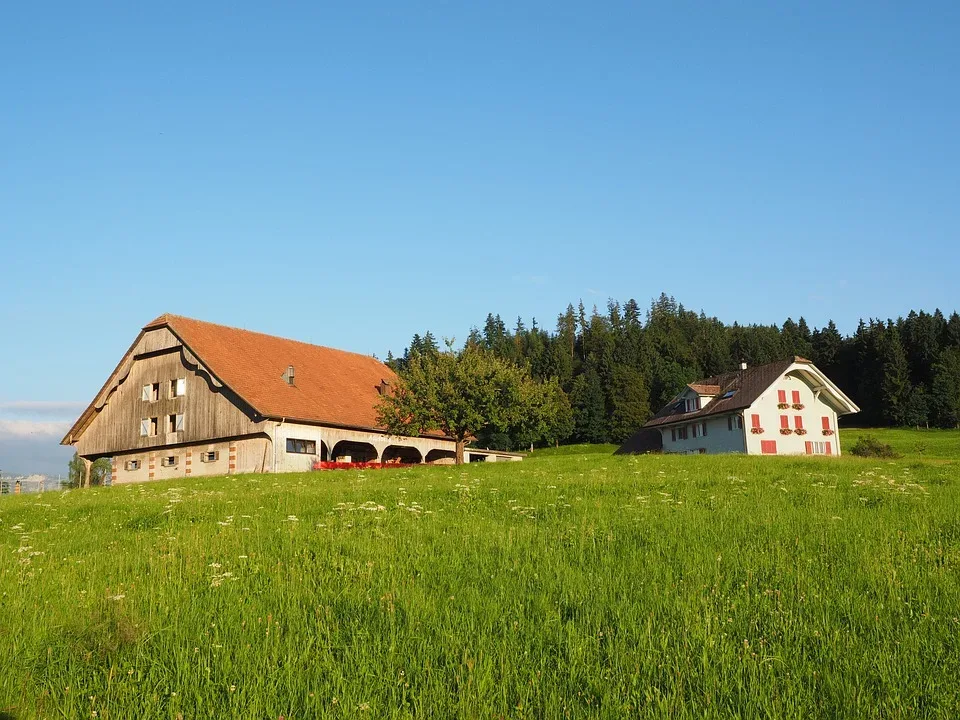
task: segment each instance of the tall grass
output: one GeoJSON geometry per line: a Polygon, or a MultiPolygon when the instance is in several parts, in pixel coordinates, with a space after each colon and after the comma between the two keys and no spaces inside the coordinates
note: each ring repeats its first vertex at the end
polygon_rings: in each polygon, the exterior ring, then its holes
{"type": "Polygon", "coordinates": [[[0,717],[191,718],[435,717],[439,718],[672,717],[808,718],[813,717],[957,717],[960,713],[960,487],[955,462],[723,457],[616,457],[582,448],[577,453],[532,455],[524,463],[188,480],[5,499],[0,505],[0,717]]]}

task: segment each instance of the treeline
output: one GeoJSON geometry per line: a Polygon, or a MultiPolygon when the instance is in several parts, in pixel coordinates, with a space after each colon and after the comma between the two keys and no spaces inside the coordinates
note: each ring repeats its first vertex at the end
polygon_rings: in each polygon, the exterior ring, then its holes
{"type": "MultiPolygon", "coordinates": [[[[960,427],[960,315],[911,311],[904,319],[861,321],[853,336],[842,336],[832,320],[825,327],[811,330],[804,318],[787,320],[781,325],[727,325],[716,318],[687,310],[672,297],[661,295],[644,313],[634,299],[623,304],[610,300],[604,312],[568,305],[551,331],[533,322],[528,327],[519,317],[511,330],[498,315],[489,314],[482,328],[473,327],[465,343],[481,347],[528,369],[536,379],[557,378],[573,409],[573,428],[567,442],[622,442],[691,381],[736,369],[742,360],[754,366],[796,355],[811,359],[863,409],[849,421],[851,425],[960,427]]],[[[430,332],[415,336],[400,358],[388,353],[387,363],[402,370],[412,354],[440,351],[436,337],[430,332]]],[[[479,440],[491,448],[508,449],[517,447],[520,441],[506,433],[489,432],[479,440]]]]}

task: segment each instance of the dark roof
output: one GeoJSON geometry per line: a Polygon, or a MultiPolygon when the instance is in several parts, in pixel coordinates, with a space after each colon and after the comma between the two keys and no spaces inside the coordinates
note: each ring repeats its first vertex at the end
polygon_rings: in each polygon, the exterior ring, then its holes
{"type": "Polygon", "coordinates": [[[699,411],[684,412],[684,404],[676,399],[658,412],[644,427],[648,428],[695,420],[701,418],[748,408],[794,363],[811,363],[804,358],[797,356],[791,358],[699,380],[689,385],[712,385],[721,387],[715,399],[699,411]],[[724,399],[724,395],[732,391],[732,396],[724,399]]]}
{"type": "Polygon", "coordinates": [[[620,448],[615,451],[614,455],[631,454],[642,454],[662,451],[663,445],[663,439],[661,433],[652,429],[641,429],[627,440],[623,444],[620,448]]]}

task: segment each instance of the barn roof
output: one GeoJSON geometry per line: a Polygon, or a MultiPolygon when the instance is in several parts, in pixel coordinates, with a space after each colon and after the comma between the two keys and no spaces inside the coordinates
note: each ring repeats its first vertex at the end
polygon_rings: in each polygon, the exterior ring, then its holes
{"type": "MultiPolygon", "coordinates": [[[[165,313],[145,326],[141,334],[166,327],[188,349],[219,382],[228,387],[254,411],[262,417],[383,431],[375,416],[381,382],[391,383],[397,378],[392,369],[374,357],[165,313]],[[294,369],[294,384],[288,384],[285,374],[291,365],[294,369]]],[[[63,440],[75,439],[81,433],[94,409],[96,398],[63,440]]],[[[131,355],[140,337],[126,354],[131,355]]]]}

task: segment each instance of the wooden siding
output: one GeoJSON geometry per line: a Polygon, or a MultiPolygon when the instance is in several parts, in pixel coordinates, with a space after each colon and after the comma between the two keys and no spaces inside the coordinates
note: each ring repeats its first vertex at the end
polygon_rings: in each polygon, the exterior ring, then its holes
{"type": "Polygon", "coordinates": [[[106,401],[77,441],[77,451],[83,456],[107,455],[164,446],[212,441],[221,438],[235,437],[264,432],[265,422],[255,420],[255,413],[226,388],[218,387],[203,368],[191,362],[181,345],[171,346],[170,340],[173,336],[167,330],[146,333],[137,346],[131,366],[114,390],[106,388],[106,401]],[[169,383],[178,378],[186,378],[186,391],[183,397],[169,398],[169,383]],[[158,427],[156,436],[141,436],[140,431],[141,419],[157,418],[158,427]],[[159,398],[155,401],[141,400],[142,386],[153,383],[160,383],[159,398]],[[177,414],[184,414],[183,431],[167,433],[167,417],[177,414]]]}

